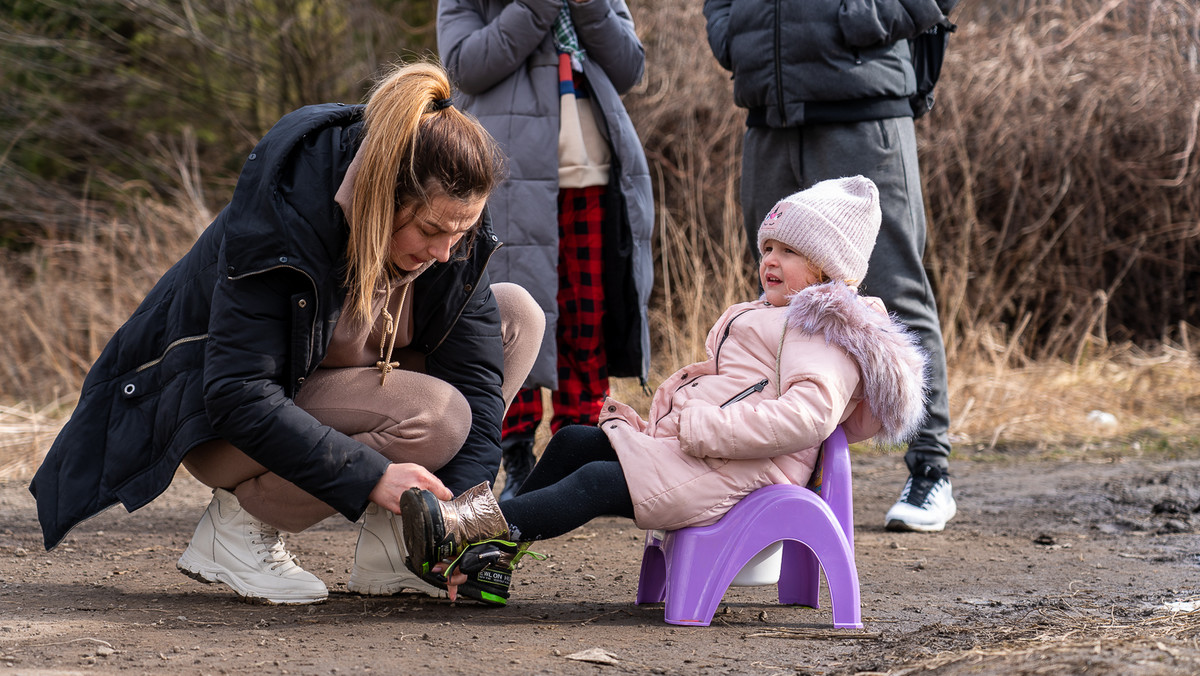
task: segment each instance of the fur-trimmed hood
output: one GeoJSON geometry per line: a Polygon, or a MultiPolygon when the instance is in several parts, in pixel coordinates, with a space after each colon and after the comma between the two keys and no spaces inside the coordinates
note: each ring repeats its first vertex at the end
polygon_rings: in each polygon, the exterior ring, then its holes
{"type": "Polygon", "coordinates": [[[916,335],[893,317],[871,307],[854,288],[836,281],[806,287],[789,298],[788,326],[813,335],[824,336],[827,343],[839,347],[849,355],[861,371],[864,394],[871,412],[882,425],[884,442],[905,442],[915,434],[926,416],[927,357],[916,335]]]}

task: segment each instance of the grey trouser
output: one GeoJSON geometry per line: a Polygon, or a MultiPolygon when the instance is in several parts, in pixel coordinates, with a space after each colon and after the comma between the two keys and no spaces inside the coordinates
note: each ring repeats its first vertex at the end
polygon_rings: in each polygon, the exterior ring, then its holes
{"type": "MultiPolygon", "coordinates": [[[[382,453],[394,463],[418,463],[433,472],[442,467],[459,451],[468,434],[473,414],[464,396],[451,384],[415,370],[393,370],[380,387],[380,371],[373,367],[318,369],[308,378],[294,402],[323,423],[382,453]]],[[[334,514],[335,510],[292,483],[275,474],[224,440],[202,444],[185,455],[183,465],[200,483],[233,491],[243,509],[258,519],[287,532],[299,532],[334,514]]],[[[497,283],[490,286],[500,308],[504,361],[502,394],[506,409],[530,371],[541,346],[546,316],[528,292],[515,284],[497,283]]]]}
{"type": "Polygon", "coordinates": [[[875,182],[879,190],[882,213],[881,227],[862,288],[864,293],[880,297],[899,318],[920,336],[922,346],[930,356],[928,416],[917,436],[910,441],[906,462],[911,470],[925,463],[947,470],[950,450],[946,362],[936,303],[922,260],[926,241],[926,226],[913,121],[909,117],[850,123],[822,123],[790,128],[749,127],[745,135],[741,195],[745,227],[754,256],[758,260],[757,231],[761,222],[778,200],[825,179],[862,175],[875,182]]]}

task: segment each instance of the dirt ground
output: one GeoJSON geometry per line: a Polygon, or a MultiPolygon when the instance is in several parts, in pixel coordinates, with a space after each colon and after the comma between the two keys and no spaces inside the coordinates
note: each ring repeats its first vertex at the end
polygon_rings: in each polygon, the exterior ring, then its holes
{"type": "Polygon", "coordinates": [[[78,527],[56,551],[44,552],[25,480],[0,482],[0,673],[347,674],[385,673],[500,674],[788,674],[1200,674],[1200,541],[1192,531],[1200,501],[1200,460],[1153,458],[1095,461],[1032,460],[953,463],[959,515],[943,534],[896,534],[882,530],[882,516],[900,486],[899,460],[866,454],[855,458],[856,539],[865,629],[858,631],[833,630],[826,596],[821,609],[777,605],[773,587],[736,587],[727,594],[711,628],[665,625],[661,605],[634,606],[643,533],[624,521],[609,518],[535,548],[551,558],[521,564],[509,607],[497,609],[406,594],[382,599],[346,592],[357,526],[335,517],[287,541],[304,566],[328,582],[331,598],[320,606],[247,606],[222,586],[197,584],[174,568],[210,495],[185,474],[161,498],[133,515],[117,507],[78,527]]]}

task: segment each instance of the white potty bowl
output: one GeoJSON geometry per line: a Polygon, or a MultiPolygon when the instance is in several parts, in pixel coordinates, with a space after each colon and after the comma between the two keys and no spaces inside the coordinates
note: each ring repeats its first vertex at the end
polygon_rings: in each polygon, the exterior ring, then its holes
{"type": "Polygon", "coordinates": [[[731,586],[753,586],[774,585],[778,583],[781,567],[783,542],[777,542],[762,550],[756,555],[744,566],[731,583],[731,586]]]}

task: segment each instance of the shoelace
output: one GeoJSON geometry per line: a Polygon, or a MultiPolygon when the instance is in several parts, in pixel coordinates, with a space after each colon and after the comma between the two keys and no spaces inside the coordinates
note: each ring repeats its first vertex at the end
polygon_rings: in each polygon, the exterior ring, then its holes
{"type": "Polygon", "coordinates": [[[255,544],[259,545],[263,548],[256,551],[262,557],[260,562],[270,564],[270,570],[277,570],[282,567],[288,569],[297,564],[296,557],[287,551],[278,530],[264,523],[251,524],[251,541],[255,544]]]}
{"type": "Polygon", "coordinates": [[[899,500],[908,503],[918,507],[924,507],[930,503],[938,489],[941,480],[934,481],[930,479],[922,478],[910,478],[905,487],[899,500]],[[928,486],[919,486],[914,492],[913,488],[917,481],[928,482],[928,486]]]}
{"type": "Polygon", "coordinates": [[[525,548],[520,548],[521,544],[498,538],[493,538],[470,544],[456,557],[448,562],[447,571],[453,571],[459,564],[469,549],[478,546],[493,543],[509,547],[519,547],[518,551],[514,553],[512,559],[508,561],[507,565],[511,568],[515,568],[520,559],[525,556],[529,556],[536,560],[545,560],[548,556],[525,548]]]}

